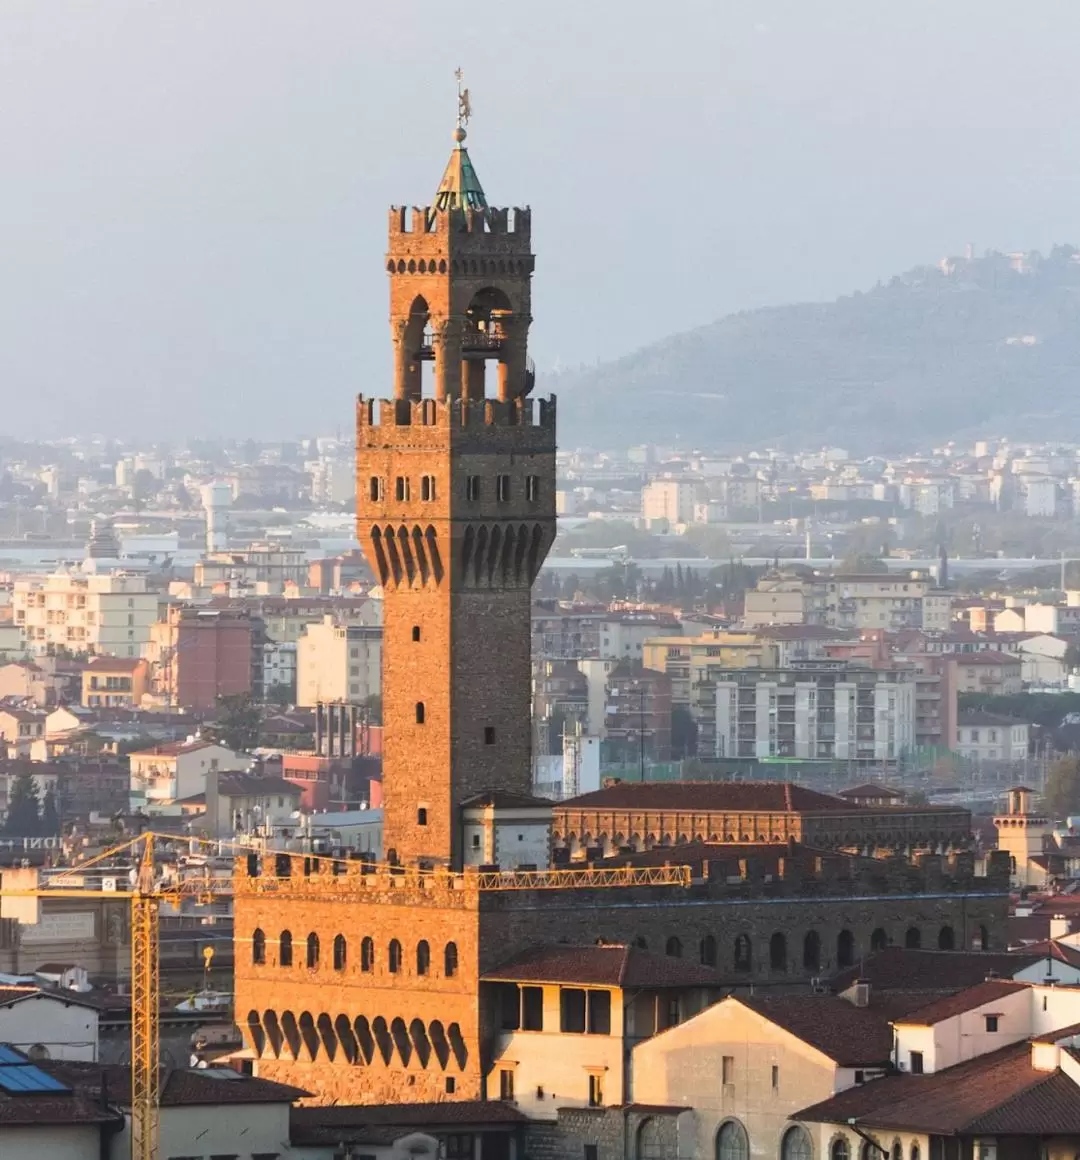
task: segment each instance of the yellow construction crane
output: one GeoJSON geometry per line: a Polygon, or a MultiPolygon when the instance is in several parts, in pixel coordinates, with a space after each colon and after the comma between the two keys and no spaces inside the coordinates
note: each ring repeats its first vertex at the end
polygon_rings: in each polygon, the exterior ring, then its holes
{"type": "Polygon", "coordinates": [[[57,886],[47,884],[34,889],[0,889],[0,898],[83,899],[96,896],[104,900],[126,899],[130,901],[131,953],[131,1110],[132,1160],[156,1160],[158,1152],[159,1079],[159,1018],[160,988],[159,959],[159,915],[162,902],[178,903],[187,897],[209,902],[215,894],[227,892],[227,884],[209,877],[196,876],[170,883],[155,883],[154,870],[155,839],[172,842],[191,842],[191,838],[146,832],[59,874],[57,886]],[[72,877],[123,855],[133,863],[128,889],[112,889],[113,883],[95,888],[88,883],[71,885],[72,877]]]}

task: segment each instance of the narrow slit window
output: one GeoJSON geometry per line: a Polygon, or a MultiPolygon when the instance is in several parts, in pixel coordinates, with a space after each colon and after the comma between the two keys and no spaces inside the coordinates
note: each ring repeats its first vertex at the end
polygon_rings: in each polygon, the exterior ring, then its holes
{"type": "Polygon", "coordinates": [[[409,478],[400,476],[396,478],[395,491],[397,501],[402,502],[407,502],[410,498],[410,491],[409,478]]]}
{"type": "Polygon", "coordinates": [[[466,499],[470,502],[478,502],[481,494],[481,481],[479,476],[471,475],[466,478],[466,499]]]}
{"type": "Polygon", "coordinates": [[[385,482],[381,477],[375,476],[371,476],[369,483],[369,490],[370,500],[374,502],[382,502],[385,497],[385,482]]]}
{"type": "Polygon", "coordinates": [[[529,475],[526,479],[526,499],[530,502],[536,502],[539,498],[539,477],[535,475],[529,475]]]}
{"type": "Polygon", "coordinates": [[[511,485],[510,476],[506,474],[501,474],[497,476],[497,500],[504,503],[509,501],[511,492],[511,485]]]}
{"type": "Polygon", "coordinates": [[[420,626],[412,626],[412,642],[419,642],[421,639],[421,631],[420,626]]]}
{"type": "Polygon", "coordinates": [[[415,719],[417,724],[425,724],[425,706],[423,702],[417,702],[415,708],[415,719]]]}
{"type": "Polygon", "coordinates": [[[426,475],[421,478],[421,499],[425,502],[431,502],[435,500],[436,496],[436,481],[434,475],[426,475]]]}

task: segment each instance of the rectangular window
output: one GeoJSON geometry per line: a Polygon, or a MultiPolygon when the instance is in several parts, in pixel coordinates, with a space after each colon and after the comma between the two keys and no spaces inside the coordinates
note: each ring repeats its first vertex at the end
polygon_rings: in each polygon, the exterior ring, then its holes
{"type": "Polygon", "coordinates": [[[486,726],[484,729],[484,743],[487,745],[493,745],[495,742],[495,728],[492,726],[486,726]]]}
{"type": "Polygon", "coordinates": [[[722,1057],[722,1084],[729,1085],[734,1083],[734,1075],[735,1061],[733,1056],[726,1055],[722,1057]]]}
{"type": "Polygon", "coordinates": [[[510,476],[506,474],[501,474],[497,476],[497,500],[500,502],[508,502],[510,498],[510,476]]]}
{"type": "Polygon", "coordinates": [[[590,1107],[599,1107],[603,1106],[603,1089],[602,1076],[598,1074],[590,1074],[589,1079],[589,1097],[588,1101],[590,1107]]]}
{"type": "Polygon", "coordinates": [[[521,1022],[523,1030],[532,1031],[543,1031],[543,992],[541,987],[526,986],[521,988],[521,1022]]]}
{"type": "Polygon", "coordinates": [[[382,502],[385,498],[385,482],[383,478],[376,476],[371,476],[369,482],[369,497],[372,502],[382,502]]]}
{"type": "Polygon", "coordinates": [[[436,497],[436,480],[434,475],[424,475],[421,479],[421,497],[422,501],[429,502],[434,501],[436,497]]]}
{"type": "Polygon", "coordinates": [[[478,502],[481,494],[481,480],[479,476],[471,475],[466,477],[466,499],[470,502],[478,502]]]}
{"type": "Polygon", "coordinates": [[[561,988],[560,993],[561,1019],[561,1032],[583,1033],[586,1028],[586,994],[583,989],[561,988]]]}
{"type": "Polygon", "coordinates": [[[585,1144],[583,1147],[583,1160],[598,1160],[598,1145],[592,1144],[585,1144]]]}
{"type": "Polygon", "coordinates": [[[472,848],[475,850],[479,850],[481,843],[481,839],[479,834],[472,834],[472,848]]]}
{"type": "Polygon", "coordinates": [[[910,1073],[919,1075],[923,1074],[924,1069],[923,1064],[923,1052],[912,1051],[910,1054],[910,1073]]]}
{"type": "Polygon", "coordinates": [[[530,502],[536,502],[539,498],[539,477],[535,475],[530,475],[526,477],[526,499],[530,502]]]}
{"type": "Polygon", "coordinates": [[[510,1069],[500,1069],[500,1099],[506,1101],[514,1101],[514,1072],[510,1069]]]}
{"type": "Polygon", "coordinates": [[[417,811],[417,825],[423,827],[427,825],[428,819],[428,810],[424,807],[419,807],[417,811]]]}
{"type": "Polygon", "coordinates": [[[779,1066],[774,1064],[771,1069],[771,1086],[774,1093],[778,1092],[779,1084],[779,1066]]]}
{"type": "Polygon", "coordinates": [[[410,497],[410,487],[408,478],[400,476],[396,478],[395,491],[397,501],[402,502],[407,502],[410,497]]]}
{"type": "Polygon", "coordinates": [[[998,1030],[998,1015],[986,1015],[985,1018],[986,1031],[989,1033],[996,1033],[998,1030]]]}
{"type": "Polygon", "coordinates": [[[611,1011],[610,992],[597,990],[587,992],[587,1014],[588,1018],[587,1027],[589,1033],[607,1035],[611,1034],[611,1011]]]}

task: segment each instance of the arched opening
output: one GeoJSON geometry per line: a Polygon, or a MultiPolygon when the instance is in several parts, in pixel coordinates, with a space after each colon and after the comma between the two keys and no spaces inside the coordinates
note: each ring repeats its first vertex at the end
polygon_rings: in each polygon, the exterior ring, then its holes
{"type": "Polygon", "coordinates": [[[734,969],[738,972],[749,972],[752,968],[752,945],[749,935],[741,934],[736,937],[734,947],[734,969]]]}
{"type": "Polygon", "coordinates": [[[885,950],[888,944],[888,938],[887,933],[884,929],[879,927],[874,929],[871,935],[870,942],[870,946],[871,952],[875,952],[885,950]]]}
{"type": "Polygon", "coordinates": [[[291,966],[293,961],[292,944],[292,936],[290,930],[283,930],[279,937],[279,953],[278,957],[279,965],[285,967],[291,966]]]}
{"type": "Polygon", "coordinates": [[[261,1057],[265,1048],[267,1037],[262,1025],[258,1011],[253,1009],[248,1012],[247,1021],[248,1032],[253,1049],[257,1057],[261,1057]]]}
{"type": "Polygon", "coordinates": [[[427,1068],[431,1052],[431,1044],[425,1026],[419,1018],[414,1018],[410,1024],[409,1033],[413,1048],[422,1067],[427,1068]]]}
{"type": "Polygon", "coordinates": [[[373,939],[369,936],[363,938],[361,946],[361,972],[370,972],[374,969],[375,953],[373,939]]]}
{"type": "Polygon", "coordinates": [[[338,1042],[330,1016],[326,1012],[319,1015],[316,1025],[319,1037],[324,1051],[331,1062],[335,1059],[338,1046],[338,1042]]]}
{"type": "Polygon", "coordinates": [[[451,942],[446,945],[444,956],[444,976],[449,978],[457,975],[458,965],[458,951],[455,943],[451,942]]]}
{"type": "Polygon", "coordinates": [[[805,1128],[800,1125],[792,1125],[783,1135],[781,1145],[781,1160],[812,1160],[812,1146],[809,1134],[805,1128]]]}
{"type": "Polygon", "coordinates": [[[443,1025],[440,1020],[433,1020],[429,1026],[429,1033],[433,1049],[440,1066],[443,1070],[447,1067],[450,1055],[450,1050],[443,1025]]]}
{"type": "Polygon", "coordinates": [[[634,945],[638,948],[644,950],[648,950],[648,944],[647,939],[643,936],[639,936],[634,940],[634,945]]]}
{"type": "Polygon", "coordinates": [[[253,933],[252,938],[252,963],[256,965],[261,965],[265,963],[266,940],[264,931],[260,928],[256,928],[253,933]]]}
{"type": "Polygon", "coordinates": [[[938,949],[943,950],[950,951],[955,949],[955,935],[952,926],[944,926],[939,930],[938,937],[938,949]]]}
{"type": "Polygon", "coordinates": [[[299,1030],[305,1047],[312,1061],[317,1060],[320,1041],[313,1017],[308,1011],[301,1013],[299,1021],[299,1030]]]}
{"type": "Polygon", "coordinates": [[[306,967],[311,970],[317,969],[319,962],[319,956],[320,952],[319,939],[316,933],[312,932],[307,936],[306,945],[306,967]]]}
{"type": "Polygon", "coordinates": [[[990,938],[988,928],[984,925],[979,925],[979,949],[984,950],[990,950],[990,938]]]}
{"type": "Polygon", "coordinates": [[[682,958],[682,944],[678,937],[672,936],[667,939],[665,949],[665,953],[671,957],[682,958]]]}
{"type": "Polygon", "coordinates": [[[855,957],[855,941],[853,933],[848,930],[842,930],[837,937],[837,949],[836,960],[838,968],[846,968],[854,965],[855,957]]]}
{"type": "Polygon", "coordinates": [[[915,927],[911,927],[906,931],[905,938],[905,947],[908,949],[919,949],[921,946],[921,933],[919,929],[915,927]]]}
{"type": "Polygon", "coordinates": [[[463,339],[463,349],[478,351],[499,351],[508,336],[507,325],[513,314],[511,302],[505,292],[495,287],[485,287],[474,295],[466,311],[465,333],[463,339]]]}
{"type": "Polygon", "coordinates": [[[770,970],[777,972],[787,972],[787,945],[786,936],[780,932],[776,932],[771,936],[769,946],[769,954],[770,970]]]}
{"type": "Polygon", "coordinates": [[[262,1022],[272,1054],[275,1058],[279,1057],[283,1043],[283,1036],[276,1012],[269,1008],[264,1013],[262,1022]]]}
{"type": "Polygon", "coordinates": [[[830,1149],[830,1160],[850,1160],[850,1151],[847,1138],[843,1136],[838,1136],[832,1143],[830,1149]]]}
{"type": "Polygon", "coordinates": [[[699,952],[700,962],[704,965],[711,967],[717,966],[717,946],[715,937],[711,935],[706,935],[700,942],[699,952]]]}
{"type": "Polygon", "coordinates": [[[903,1160],[903,1146],[901,1140],[897,1138],[893,1143],[891,1153],[892,1160],[903,1160]]]}
{"type": "Polygon", "coordinates": [[[342,1014],[337,1016],[334,1022],[334,1030],[342,1051],[348,1063],[355,1064],[358,1059],[358,1044],[348,1017],[342,1014]]]}
{"type": "Polygon", "coordinates": [[[416,724],[421,725],[425,724],[426,711],[424,702],[417,702],[415,705],[415,718],[416,724]]]}
{"type": "Polygon", "coordinates": [[[298,1060],[301,1042],[300,1035],[295,1016],[292,1011],[286,1010],[281,1017],[281,1026],[285,1042],[293,1060],[298,1060]]]}
{"type": "Polygon", "coordinates": [[[341,934],[337,934],[334,939],[333,948],[333,966],[334,970],[341,971],[345,970],[347,959],[347,945],[345,937],[341,934]]]}
{"type": "Polygon", "coordinates": [[[720,1128],[716,1136],[715,1149],[716,1160],[749,1160],[749,1147],[747,1134],[742,1124],[736,1120],[727,1120],[720,1128]]]}
{"type": "Polygon", "coordinates": [[[408,1065],[412,1052],[412,1044],[405,1024],[402,1018],[397,1017],[392,1020],[390,1028],[391,1037],[397,1050],[399,1058],[403,1064],[408,1065]]]}
{"type": "Polygon", "coordinates": [[[384,1016],[377,1016],[372,1023],[372,1032],[375,1044],[384,1063],[388,1065],[391,1060],[393,1052],[393,1042],[384,1016]]]}
{"type": "Polygon", "coordinates": [[[417,944],[416,955],[416,973],[420,976],[425,976],[429,974],[430,966],[430,948],[427,940],[422,940],[417,944]]]}
{"type": "Polygon", "coordinates": [[[459,1068],[464,1070],[468,1061],[468,1051],[458,1024],[454,1021],[447,1029],[447,1037],[452,1052],[459,1068]]]}
{"type": "Polygon", "coordinates": [[[636,1136],[636,1160],[665,1160],[665,1152],[662,1129],[658,1119],[651,1117],[646,1119],[639,1125],[636,1136]]]}
{"type": "Polygon", "coordinates": [[[821,959],[821,946],[820,937],[816,931],[810,931],[804,936],[803,949],[803,970],[816,971],[820,969],[821,959]]]}
{"type": "Polygon", "coordinates": [[[373,1034],[368,1019],[363,1016],[358,1016],[354,1021],[354,1029],[360,1055],[365,1064],[370,1064],[373,1060],[375,1047],[373,1034]]]}
{"type": "Polygon", "coordinates": [[[400,942],[394,938],[390,943],[388,949],[388,970],[392,973],[397,973],[400,971],[402,962],[402,950],[400,942]]]}

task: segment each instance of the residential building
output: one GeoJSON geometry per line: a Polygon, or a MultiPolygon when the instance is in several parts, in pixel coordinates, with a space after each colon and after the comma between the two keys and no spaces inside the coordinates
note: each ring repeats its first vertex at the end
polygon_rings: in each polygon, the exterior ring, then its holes
{"type": "Polygon", "coordinates": [[[149,663],[143,658],[112,657],[102,655],[92,657],[83,672],[81,705],[90,708],[139,708],[149,689],[149,663]]]}
{"type": "Polygon", "coordinates": [[[245,610],[182,606],[169,609],[166,618],[152,626],[150,646],[147,651],[155,692],[171,707],[192,710],[209,710],[216,706],[220,697],[248,694],[261,683],[262,625],[245,610]]]}
{"type": "Polygon", "coordinates": [[[978,693],[987,695],[1010,696],[1022,692],[1022,659],[1018,656],[990,650],[982,650],[974,652],[945,654],[945,661],[949,677],[957,693],[978,693]]]}
{"type": "Polygon", "coordinates": [[[653,637],[679,635],[680,623],[673,615],[649,611],[626,611],[610,614],[600,622],[599,657],[607,659],[627,659],[641,663],[643,656],[644,643],[653,637]]]}
{"type": "Polygon", "coordinates": [[[22,708],[0,707],[0,745],[9,759],[20,758],[30,758],[37,743],[45,738],[47,713],[43,710],[22,708]]]}
{"type": "Polygon", "coordinates": [[[158,619],[158,596],[147,589],[146,577],[120,573],[82,576],[62,570],[42,579],[16,580],[12,600],[15,624],[24,628],[28,650],[37,656],[59,651],[139,657],[149,642],[151,627],[158,619]]]}
{"type": "Polygon", "coordinates": [[[717,632],[694,637],[665,636],[648,639],[643,646],[643,662],[645,667],[666,673],[671,681],[673,706],[686,708],[694,714],[698,688],[712,670],[723,671],[735,668],[776,668],[779,664],[779,650],[775,644],[751,632],[717,632]]]}
{"type": "Polygon", "coordinates": [[[382,659],[382,627],[339,624],[333,615],[326,615],[320,623],[308,624],[297,643],[297,706],[313,707],[322,702],[343,702],[360,705],[380,694],[382,659]]]}
{"type": "Polygon", "coordinates": [[[250,589],[253,594],[273,596],[282,593],[289,583],[300,586],[306,585],[308,568],[307,554],[303,549],[274,544],[263,543],[250,545],[245,549],[210,554],[195,564],[195,586],[204,587],[226,585],[231,588],[250,589]]]}
{"type": "Polygon", "coordinates": [[[672,700],[671,678],[665,673],[623,660],[608,673],[603,735],[608,741],[609,760],[636,766],[639,762],[667,762],[671,756],[672,700]]]}
{"type": "Polygon", "coordinates": [[[893,630],[916,628],[931,630],[946,630],[949,626],[951,615],[951,597],[949,593],[935,590],[929,578],[921,574],[873,573],[865,575],[839,574],[813,582],[822,585],[826,594],[825,622],[835,627],[860,629],[879,628],[893,630]]]}
{"type": "Polygon", "coordinates": [[[283,778],[243,772],[227,772],[219,769],[206,771],[204,796],[206,809],[203,821],[208,834],[214,837],[232,837],[239,834],[251,835],[271,833],[274,828],[297,825],[296,818],[302,795],[301,789],[292,782],[283,778]]]}
{"type": "Polygon", "coordinates": [[[956,751],[962,756],[978,763],[1008,762],[1015,763],[1025,761],[1028,757],[1030,727],[1028,723],[1007,716],[981,711],[959,711],[957,724],[956,751]]]}
{"type": "Polygon", "coordinates": [[[798,625],[824,622],[811,615],[808,607],[810,595],[815,588],[794,577],[766,577],[758,582],[756,589],[746,591],[744,601],[744,610],[741,622],[744,627],[752,628],[764,625],[798,625]]]}
{"type": "Polygon", "coordinates": [[[673,528],[693,521],[695,505],[703,499],[705,490],[702,481],[695,479],[653,479],[642,490],[641,514],[645,527],[673,528]]]}
{"type": "Polygon", "coordinates": [[[193,739],[185,742],[163,744],[129,754],[131,808],[153,809],[171,805],[179,800],[206,793],[206,779],[209,774],[221,771],[247,771],[251,764],[252,758],[212,742],[193,739]]]}

